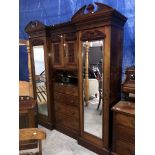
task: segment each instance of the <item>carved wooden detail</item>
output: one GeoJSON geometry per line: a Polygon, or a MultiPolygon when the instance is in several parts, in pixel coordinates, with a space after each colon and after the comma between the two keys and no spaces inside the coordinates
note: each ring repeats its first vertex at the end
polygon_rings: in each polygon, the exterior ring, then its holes
{"type": "Polygon", "coordinates": [[[52,36],[51,34],[51,42],[55,43],[56,42],[61,42],[61,35],[57,34],[53,34],[52,36]]]}
{"type": "Polygon", "coordinates": [[[65,41],[73,41],[77,39],[76,37],[76,33],[67,33],[65,36],[65,41]]]}
{"type": "Polygon", "coordinates": [[[113,10],[113,8],[104,4],[96,2],[94,3],[97,5],[97,9],[96,12],[103,11],[108,11],[113,10]]]}
{"type": "Polygon", "coordinates": [[[93,14],[97,12],[110,11],[115,10],[113,8],[101,3],[95,2],[95,4],[97,7],[96,11],[95,8],[94,4],[90,4],[87,6],[85,5],[76,12],[72,18],[73,21],[75,18],[79,18],[81,15],[81,17],[87,14],[93,14]]]}
{"type": "Polygon", "coordinates": [[[90,18],[93,19],[93,22],[98,21],[110,21],[108,22],[112,21],[116,23],[118,23],[124,25],[125,21],[126,23],[127,18],[125,17],[120,13],[111,7],[101,3],[96,2],[93,4],[89,4],[87,7],[86,5],[81,8],[72,16],[71,20],[73,23],[80,24],[76,22],[78,22],[82,23],[81,22],[85,23],[86,22],[88,24],[87,22],[90,18]],[[113,17],[117,17],[118,18],[117,21],[114,21],[113,17]],[[100,17],[104,14],[104,19],[100,17]]]}
{"type": "Polygon", "coordinates": [[[89,4],[87,8],[85,9],[89,12],[87,13],[94,13],[94,8],[95,8],[93,4],[89,4]]]}
{"type": "Polygon", "coordinates": [[[85,5],[82,7],[73,15],[72,20],[73,20],[79,16],[83,15],[86,8],[86,5],[85,5]]]}
{"type": "Polygon", "coordinates": [[[26,26],[25,30],[28,34],[32,32],[37,31],[44,30],[46,26],[42,23],[41,22],[36,20],[37,21],[33,21],[29,22],[30,23],[26,26]]]}
{"type": "Polygon", "coordinates": [[[100,40],[105,38],[105,34],[103,32],[96,30],[92,31],[87,31],[82,34],[81,40],[84,41],[89,41],[96,40],[100,40]]]}
{"type": "Polygon", "coordinates": [[[73,63],[75,62],[74,58],[75,60],[75,55],[74,42],[70,42],[72,43],[68,43],[68,62],[73,63]]]}
{"type": "Polygon", "coordinates": [[[53,45],[54,57],[54,63],[57,63],[55,64],[60,63],[60,45],[59,44],[55,44],[53,45]]]}
{"type": "Polygon", "coordinates": [[[42,39],[32,39],[34,40],[30,40],[31,45],[34,46],[44,45],[44,40],[42,39]]]}

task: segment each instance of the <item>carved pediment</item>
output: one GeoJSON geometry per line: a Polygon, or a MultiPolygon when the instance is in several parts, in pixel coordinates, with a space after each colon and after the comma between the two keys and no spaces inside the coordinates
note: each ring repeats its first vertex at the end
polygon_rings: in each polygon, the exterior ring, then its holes
{"type": "Polygon", "coordinates": [[[98,12],[102,12],[109,11],[113,10],[113,8],[101,3],[95,2],[95,5],[93,4],[89,4],[87,7],[86,5],[81,8],[73,15],[72,20],[76,20],[75,19],[84,17],[85,15],[89,15],[94,14],[98,12]],[[96,7],[94,6],[96,5],[96,7]]]}
{"type": "Polygon", "coordinates": [[[115,10],[113,8],[107,5],[101,3],[95,2],[96,6],[97,4],[97,8],[96,12],[102,11],[106,11],[115,10]]]}
{"type": "Polygon", "coordinates": [[[116,21],[120,21],[122,25],[126,22],[127,18],[117,11],[111,7],[101,3],[96,2],[93,4],[89,4],[87,7],[86,5],[81,8],[72,16],[71,20],[73,23],[77,23],[81,22],[82,23],[87,23],[88,25],[88,21],[93,20],[94,22],[98,20],[105,21],[110,21],[112,20],[116,22],[116,21]],[[113,20],[115,18],[118,20],[113,20]]]}
{"type": "Polygon", "coordinates": [[[37,31],[44,30],[46,26],[42,23],[41,22],[36,20],[37,21],[32,21],[28,23],[29,24],[25,27],[25,31],[28,33],[34,32],[37,31]]]}
{"type": "Polygon", "coordinates": [[[82,34],[81,40],[84,41],[90,41],[97,40],[101,40],[105,38],[105,34],[103,32],[96,30],[92,31],[87,31],[82,34]]]}

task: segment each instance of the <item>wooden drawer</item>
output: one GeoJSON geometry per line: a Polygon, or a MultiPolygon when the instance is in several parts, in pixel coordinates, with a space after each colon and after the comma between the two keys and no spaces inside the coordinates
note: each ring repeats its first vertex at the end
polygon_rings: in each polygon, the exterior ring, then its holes
{"type": "Polygon", "coordinates": [[[70,95],[59,93],[55,93],[54,96],[54,101],[58,103],[64,103],[68,105],[76,106],[80,106],[79,105],[78,97],[70,95]]]}
{"type": "Polygon", "coordinates": [[[116,138],[119,140],[129,143],[135,144],[135,130],[131,128],[126,127],[117,125],[116,127],[116,131],[115,132],[117,133],[116,138]]]}
{"type": "Polygon", "coordinates": [[[67,126],[65,127],[70,128],[78,131],[79,129],[79,119],[73,116],[65,115],[64,114],[59,112],[60,111],[56,111],[56,123],[60,125],[67,126]]]}
{"type": "Polygon", "coordinates": [[[116,142],[116,153],[118,153],[120,155],[134,155],[135,149],[134,144],[128,143],[118,140],[116,142]]]}
{"type": "Polygon", "coordinates": [[[73,85],[69,85],[63,84],[63,85],[56,83],[55,83],[54,87],[54,91],[57,92],[71,95],[78,96],[78,87],[73,85]]]}
{"type": "Polygon", "coordinates": [[[77,107],[72,106],[64,104],[59,102],[55,102],[55,111],[56,111],[60,114],[65,115],[69,117],[73,117],[74,118],[79,119],[79,112],[77,107]]]}
{"type": "Polygon", "coordinates": [[[135,128],[135,121],[134,117],[133,117],[129,115],[125,115],[120,113],[116,113],[116,124],[119,124],[127,127],[134,128],[135,128]]]}

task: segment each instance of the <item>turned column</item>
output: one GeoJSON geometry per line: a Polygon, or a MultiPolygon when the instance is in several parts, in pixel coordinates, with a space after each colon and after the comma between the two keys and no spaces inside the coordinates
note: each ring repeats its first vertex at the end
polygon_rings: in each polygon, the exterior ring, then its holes
{"type": "Polygon", "coordinates": [[[33,89],[32,76],[31,63],[31,55],[30,51],[31,53],[30,49],[29,42],[27,39],[27,45],[28,59],[28,63],[29,77],[29,96],[34,97],[33,93],[33,89]]]}
{"type": "Polygon", "coordinates": [[[88,106],[89,102],[88,103],[89,99],[89,58],[88,53],[90,45],[90,44],[87,40],[85,44],[85,50],[86,48],[85,53],[85,79],[84,88],[85,98],[86,106],[88,106]]]}

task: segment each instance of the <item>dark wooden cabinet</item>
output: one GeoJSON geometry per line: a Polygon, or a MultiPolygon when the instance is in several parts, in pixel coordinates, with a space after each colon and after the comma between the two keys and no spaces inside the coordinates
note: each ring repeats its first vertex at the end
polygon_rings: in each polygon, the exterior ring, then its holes
{"type": "MultiPolygon", "coordinates": [[[[50,26],[46,26],[38,21],[32,21],[27,25],[26,30],[30,37],[30,39],[32,62],[33,81],[37,82],[41,80],[35,74],[33,46],[43,45],[44,49],[45,71],[46,75],[45,77],[46,81],[44,82],[47,89],[47,103],[48,115],[44,115],[38,114],[39,123],[41,123],[47,127],[52,127],[73,137],[78,139],[78,143],[100,154],[109,154],[112,146],[112,113],[110,109],[121,99],[121,88],[122,66],[123,33],[123,28],[127,18],[113,8],[103,4],[96,2],[83,7],[76,12],[71,19],[71,21],[50,26]],[[97,41],[103,43],[100,47],[102,55],[101,59],[102,65],[101,69],[103,74],[102,81],[103,79],[102,86],[103,90],[102,95],[102,110],[101,123],[102,127],[101,132],[102,137],[97,137],[84,131],[84,90],[83,84],[84,82],[84,76],[83,63],[84,65],[83,53],[86,43],[91,42],[95,43],[97,41]]],[[[89,50],[86,46],[85,57],[88,56],[89,50]]],[[[88,72],[85,71],[85,75],[88,79],[88,72]]],[[[34,84],[34,92],[36,92],[36,84],[34,84]]],[[[117,145],[125,145],[122,141],[117,145]]],[[[34,98],[39,99],[39,98],[36,93],[34,98]]],[[[87,63],[87,70],[89,65],[88,60],[87,63]]]]}
{"type": "Polygon", "coordinates": [[[134,155],[135,151],[135,103],[128,101],[120,101],[112,108],[113,112],[113,145],[112,150],[113,152],[118,154],[119,155],[134,155]]]}

